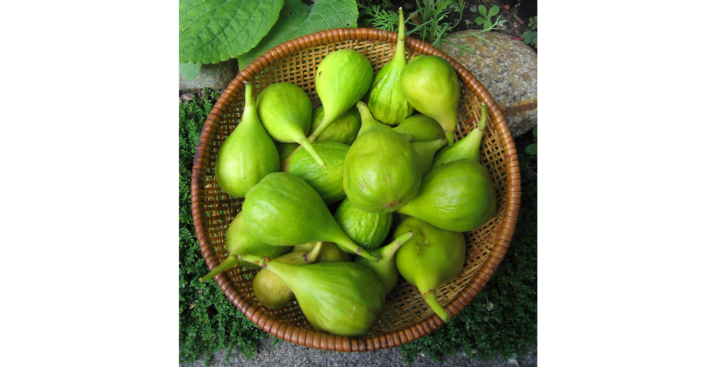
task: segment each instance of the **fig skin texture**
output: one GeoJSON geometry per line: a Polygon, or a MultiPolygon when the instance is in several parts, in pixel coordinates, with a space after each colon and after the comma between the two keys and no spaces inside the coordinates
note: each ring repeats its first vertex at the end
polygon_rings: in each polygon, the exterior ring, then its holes
{"type": "Polygon", "coordinates": [[[242,256],[243,260],[254,262],[278,275],[293,292],[305,317],[315,329],[339,336],[354,337],[366,335],[377,321],[385,303],[385,295],[380,280],[370,269],[353,262],[341,262],[319,263],[298,266],[286,264],[266,258],[261,258],[251,255],[242,256]]]}
{"type": "MultiPolygon", "coordinates": [[[[294,297],[293,293],[285,283],[275,274],[265,269],[259,267],[261,270],[254,277],[252,284],[254,294],[259,302],[268,308],[274,310],[286,307],[294,297]]],[[[272,260],[294,265],[304,265],[311,264],[315,262],[319,253],[322,249],[322,245],[311,249],[310,252],[304,251],[294,251],[277,257],[272,260]]],[[[253,263],[254,266],[259,266],[253,263]]]]}
{"type": "MultiPolygon", "coordinates": [[[[416,195],[421,184],[421,169],[418,155],[410,142],[401,134],[394,131],[386,126],[376,122],[376,126],[362,126],[358,137],[347,153],[344,168],[343,185],[347,197],[355,207],[370,213],[387,213],[395,211],[408,203],[416,195]]],[[[371,115],[365,104],[360,103],[360,112],[362,116],[362,121],[371,115]]]]}
{"type": "Polygon", "coordinates": [[[297,143],[307,150],[320,166],[326,166],[321,157],[316,153],[307,137],[311,125],[312,107],[310,99],[302,89],[295,85],[287,82],[281,82],[269,85],[257,96],[257,110],[261,121],[272,139],[284,143],[297,143]]]}
{"type": "Polygon", "coordinates": [[[443,138],[444,138],[444,133],[440,124],[432,118],[421,114],[416,114],[404,120],[397,126],[393,128],[394,131],[408,135],[414,136],[414,142],[428,142],[443,138]]]}
{"type": "Polygon", "coordinates": [[[222,144],[217,155],[215,172],[217,181],[224,192],[234,197],[243,198],[248,190],[270,173],[279,171],[279,155],[276,147],[260,122],[255,101],[253,97],[251,84],[245,83],[245,105],[241,121],[230,135],[222,144]]]}
{"type": "Polygon", "coordinates": [[[440,56],[425,56],[414,57],[408,65],[402,70],[400,83],[403,93],[410,104],[419,112],[436,120],[442,127],[449,146],[453,145],[457,121],[457,115],[460,93],[457,75],[453,66],[440,56]]]}
{"type": "Polygon", "coordinates": [[[410,116],[414,110],[404,95],[400,83],[401,73],[407,64],[405,52],[405,29],[403,12],[399,7],[399,27],[395,54],[392,60],[379,70],[374,79],[369,94],[368,106],[370,111],[377,120],[386,124],[395,126],[410,116]]]}
{"type": "Polygon", "coordinates": [[[496,197],[486,168],[475,161],[462,159],[442,165],[432,170],[423,178],[421,187],[417,195],[407,204],[396,212],[421,219],[439,228],[451,231],[460,232],[472,231],[487,223],[494,214],[496,209],[496,197]]]}
{"type": "Polygon", "coordinates": [[[332,141],[321,141],[313,144],[316,151],[323,159],[326,164],[324,168],[320,167],[305,149],[298,150],[293,156],[288,165],[288,172],[306,181],[321,197],[328,204],[343,200],[346,196],[343,187],[343,168],[346,156],[350,147],[348,145],[332,141]]]}
{"type": "Polygon", "coordinates": [[[289,173],[283,172],[277,172],[266,176],[263,180],[249,190],[243,204],[243,210],[246,227],[253,236],[265,243],[275,246],[292,246],[312,242],[325,241],[334,242],[345,251],[355,253],[360,256],[375,260],[377,259],[348,238],[335,221],[328,208],[317,192],[305,181],[289,173]]]}
{"type": "Polygon", "coordinates": [[[334,217],[341,228],[352,240],[367,250],[371,251],[377,249],[389,234],[393,219],[392,213],[369,213],[361,210],[352,205],[349,200],[344,200],[334,213],[334,217]]]}
{"type": "Polygon", "coordinates": [[[342,49],[330,53],[320,62],[316,72],[315,84],[316,92],[324,107],[324,116],[323,120],[308,138],[313,142],[337,119],[352,108],[370,89],[373,77],[373,69],[369,60],[362,54],[354,50],[342,49]]]}
{"type": "MultiPolygon", "coordinates": [[[[322,134],[317,137],[316,142],[323,141],[334,141],[348,145],[351,145],[355,140],[361,125],[361,117],[356,109],[352,108],[335,120],[322,134]]],[[[324,106],[319,106],[314,111],[312,119],[311,132],[315,131],[323,120],[324,114],[324,106]]]]}
{"type": "Polygon", "coordinates": [[[411,284],[416,286],[426,302],[444,322],[448,322],[450,316],[438,302],[435,294],[439,286],[455,279],[461,272],[464,266],[466,249],[464,234],[440,229],[416,218],[408,217],[398,225],[394,233],[394,239],[409,232],[413,232],[413,237],[397,250],[396,257],[396,265],[399,273],[411,284]]]}

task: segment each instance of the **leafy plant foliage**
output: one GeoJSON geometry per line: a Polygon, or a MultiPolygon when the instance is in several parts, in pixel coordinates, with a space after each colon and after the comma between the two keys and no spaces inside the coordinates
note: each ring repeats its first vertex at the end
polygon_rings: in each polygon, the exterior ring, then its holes
{"type": "Polygon", "coordinates": [[[522,35],[523,37],[523,41],[525,44],[533,46],[537,48],[537,16],[529,18],[529,23],[528,25],[529,29],[525,31],[522,35]]]}
{"type": "Polygon", "coordinates": [[[201,68],[201,64],[186,63],[182,63],[181,65],[180,63],[180,71],[185,77],[187,81],[190,81],[194,79],[199,73],[201,68]]]}
{"type": "Polygon", "coordinates": [[[191,182],[191,172],[194,155],[202,127],[219,94],[206,90],[204,99],[200,101],[196,99],[181,104],[179,110],[179,238],[180,255],[179,272],[179,323],[180,363],[192,363],[204,354],[207,362],[211,359],[213,353],[223,350],[236,350],[252,357],[257,342],[265,333],[243,315],[226,297],[214,281],[200,283],[198,279],[206,273],[208,269],[200,252],[192,221],[190,192],[191,182]]]}

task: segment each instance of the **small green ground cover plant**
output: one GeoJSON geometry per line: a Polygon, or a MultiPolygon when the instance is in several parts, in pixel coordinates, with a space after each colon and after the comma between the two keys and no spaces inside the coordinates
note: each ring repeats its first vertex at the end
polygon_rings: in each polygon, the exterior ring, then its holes
{"type": "Polygon", "coordinates": [[[528,45],[533,46],[537,49],[537,15],[529,18],[528,29],[522,34],[523,38],[523,42],[528,45]]]}
{"type": "Polygon", "coordinates": [[[191,212],[191,198],[190,193],[192,164],[198,140],[204,123],[219,94],[206,90],[204,99],[200,100],[196,97],[192,100],[181,104],[179,110],[179,242],[180,253],[179,274],[179,325],[180,363],[192,363],[204,355],[207,365],[213,353],[223,350],[235,350],[249,357],[253,355],[257,341],[266,334],[243,315],[225,296],[215,281],[200,283],[199,278],[207,273],[207,267],[200,251],[193,224],[191,212]]]}
{"type": "MultiPolygon", "coordinates": [[[[522,183],[522,198],[517,227],[507,254],[487,285],[472,302],[447,324],[428,335],[401,347],[404,361],[409,363],[422,353],[437,361],[462,350],[472,358],[491,358],[499,355],[508,358],[514,353],[520,354],[523,347],[537,344],[537,180],[524,179],[522,183]]],[[[196,98],[180,104],[179,111],[179,207],[179,240],[180,252],[179,275],[179,325],[180,363],[186,364],[193,363],[203,356],[207,365],[214,354],[220,351],[236,351],[252,358],[259,339],[269,335],[246,318],[225,296],[215,282],[200,283],[198,279],[208,271],[198,246],[191,214],[191,172],[195,150],[204,123],[219,95],[206,89],[203,99],[196,98]]],[[[519,153],[520,164],[536,157],[519,153]]],[[[272,337],[274,344],[279,340],[272,337]]]]}

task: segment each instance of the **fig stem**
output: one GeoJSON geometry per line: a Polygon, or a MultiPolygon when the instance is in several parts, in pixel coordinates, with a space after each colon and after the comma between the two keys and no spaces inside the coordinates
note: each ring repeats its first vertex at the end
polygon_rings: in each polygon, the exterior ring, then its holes
{"type": "Polygon", "coordinates": [[[400,60],[405,67],[406,63],[405,46],[405,32],[404,15],[401,6],[399,9],[399,22],[398,37],[395,55],[394,56],[394,60],[400,60]]]}
{"type": "Polygon", "coordinates": [[[480,107],[481,109],[481,117],[477,127],[481,132],[485,130],[486,129],[487,121],[487,115],[488,117],[487,110],[487,106],[485,102],[482,102],[480,107]]]}
{"type": "Polygon", "coordinates": [[[322,248],[323,242],[318,242],[311,251],[305,254],[304,256],[304,260],[309,263],[314,263],[318,257],[319,253],[320,253],[322,248]]]}
{"type": "Polygon", "coordinates": [[[386,250],[382,253],[382,257],[386,259],[390,259],[402,245],[412,238],[414,232],[409,231],[396,238],[393,242],[386,246],[386,250]]]}
{"type": "Polygon", "coordinates": [[[338,241],[332,241],[344,251],[354,253],[369,260],[378,262],[379,258],[380,257],[365,250],[361,247],[356,244],[351,240],[344,234],[342,238],[338,239],[338,241]]]}
{"type": "Polygon", "coordinates": [[[435,294],[435,290],[432,289],[427,292],[422,294],[425,301],[430,307],[444,322],[448,322],[450,316],[445,310],[439,303],[435,294]]]}
{"type": "Polygon", "coordinates": [[[224,271],[235,267],[239,265],[239,259],[233,255],[229,255],[220,265],[215,268],[208,274],[200,278],[200,282],[204,282],[213,278],[220,273],[224,271]]]}
{"type": "Polygon", "coordinates": [[[242,261],[250,262],[255,264],[264,268],[266,268],[269,263],[272,260],[267,257],[261,257],[254,255],[246,254],[239,255],[239,257],[242,261]]]}
{"type": "Polygon", "coordinates": [[[324,161],[318,154],[315,150],[311,143],[307,138],[303,138],[298,141],[298,142],[314,159],[317,163],[322,169],[326,167],[326,163],[324,161]]]}

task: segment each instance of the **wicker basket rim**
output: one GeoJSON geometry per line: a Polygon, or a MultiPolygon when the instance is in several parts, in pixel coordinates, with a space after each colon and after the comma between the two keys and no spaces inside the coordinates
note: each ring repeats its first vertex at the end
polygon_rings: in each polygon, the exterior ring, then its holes
{"type": "MultiPolygon", "coordinates": [[[[282,58],[301,50],[326,44],[354,40],[371,40],[396,43],[398,33],[366,28],[349,29],[340,28],[310,34],[283,43],[267,51],[246,67],[232,80],[213,107],[202,129],[193,163],[191,189],[191,201],[192,215],[201,252],[210,270],[221,263],[211,249],[206,231],[203,225],[200,204],[203,190],[199,183],[209,163],[210,147],[216,134],[213,130],[225,112],[225,107],[230,106],[244,89],[244,81],[250,81],[263,70],[282,58]]],[[[498,106],[485,88],[470,72],[448,55],[420,40],[407,36],[405,40],[406,49],[425,54],[438,56],[447,60],[454,68],[467,89],[479,96],[486,102],[490,118],[495,124],[496,132],[504,151],[507,178],[506,211],[495,245],[478,271],[469,281],[464,288],[444,309],[453,317],[468,304],[486,284],[506,254],[516,226],[521,193],[518,155],[505,119],[498,106]]],[[[335,351],[360,352],[399,346],[417,339],[431,332],[443,324],[442,320],[436,315],[402,330],[369,338],[350,338],[302,328],[281,322],[242,297],[233,286],[229,277],[223,272],[214,278],[226,296],[248,319],[267,332],[281,339],[312,348],[335,351]]]]}

